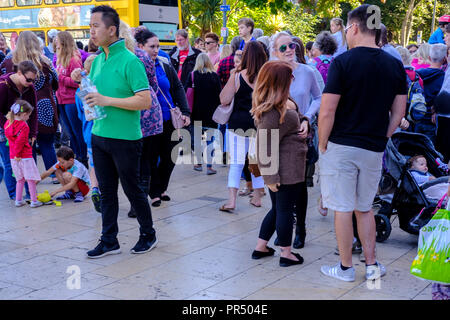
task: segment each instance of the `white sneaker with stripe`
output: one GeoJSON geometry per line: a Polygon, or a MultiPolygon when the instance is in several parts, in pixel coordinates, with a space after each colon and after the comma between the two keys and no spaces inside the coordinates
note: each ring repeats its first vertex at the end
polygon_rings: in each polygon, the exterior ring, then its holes
{"type": "Polygon", "coordinates": [[[342,270],[340,262],[334,266],[327,266],[325,265],[321,267],[321,272],[326,275],[343,281],[351,282],[355,281],[355,271],[354,267],[350,267],[350,268],[346,270],[342,270]]]}

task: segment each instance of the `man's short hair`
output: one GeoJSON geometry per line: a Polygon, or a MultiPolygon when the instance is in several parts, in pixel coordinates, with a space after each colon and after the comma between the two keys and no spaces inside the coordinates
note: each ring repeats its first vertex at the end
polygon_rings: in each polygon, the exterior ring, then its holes
{"type": "Polygon", "coordinates": [[[115,26],[116,28],[116,36],[119,37],[120,21],[119,15],[118,14],[116,10],[109,6],[105,5],[101,5],[95,7],[91,9],[91,14],[98,13],[102,13],[102,20],[106,27],[115,26]]]}
{"type": "Polygon", "coordinates": [[[435,44],[432,44],[429,51],[430,61],[434,63],[442,63],[443,61],[447,56],[447,46],[444,44],[439,43],[435,44]]]}
{"type": "Polygon", "coordinates": [[[184,29],[180,29],[176,31],[175,36],[175,37],[177,36],[181,36],[187,39],[189,35],[188,36],[188,32],[184,29]]]}
{"type": "Polygon", "coordinates": [[[249,33],[253,33],[254,27],[254,21],[250,18],[241,18],[238,22],[238,26],[242,24],[243,24],[247,27],[251,27],[251,32],[249,33]]]}
{"type": "Polygon", "coordinates": [[[376,36],[377,34],[378,29],[374,28],[375,29],[369,29],[368,27],[368,23],[369,17],[370,19],[373,14],[374,13],[368,14],[368,10],[371,5],[367,4],[364,4],[360,6],[353,10],[348,13],[348,22],[349,24],[354,23],[358,24],[359,30],[361,30],[361,33],[366,34],[373,36],[376,36]]]}
{"type": "Polygon", "coordinates": [[[197,38],[196,38],[194,42],[196,44],[198,44],[205,41],[200,37],[199,37],[197,38]]]}
{"type": "Polygon", "coordinates": [[[68,160],[76,158],[75,157],[75,155],[72,149],[66,146],[63,146],[59,148],[56,154],[57,157],[59,158],[63,158],[64,160],[68,160]]]}
{"type": "Polygon", "coordinates": [[[212,39],[218,43],[219,43],[219,39],[220,40],[218,35],[213,32],[210,32],[205,35],[205,40],[206,38],[210,38],[212,39]]]}
{"type": "Polygon", "coordinates": [[[38,74],[38,69],[35,64],[31,61],[27,60],[20,62],[16,69],[22,73],[24,75],[29,72],[33,73],[34,74],[38,74]]]}

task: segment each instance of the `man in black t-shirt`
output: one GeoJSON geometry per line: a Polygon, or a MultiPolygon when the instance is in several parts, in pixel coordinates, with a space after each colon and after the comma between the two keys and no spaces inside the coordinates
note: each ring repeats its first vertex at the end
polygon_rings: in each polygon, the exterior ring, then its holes
{"type": "Polygon", "coordinates": [[[323,93],[319,117],[319,137],[321,190],[324,206],[335,211],[335,227],[341,262],[334,266],[322,266],[321,271],[326,275],[346,281],[355,281],[355,271],[352,265],[352,244],[353,240],[352,221],[352,212],[355,212],[358,223],[358,230],[366,260],[366,279],[374,280],[385,274],[386,270],[375,258],[375,240],[376,230],[372,205],[381,175],[383,153],[388,139],[399,125],[405,113],[407,88],[405,80],[406,76],[402,63],[376,46],[375,41],[377,29],[370,29],[371,14],[369,5],[363,5],[348,13],[348,24],[345,30],[350,50],[336,58],[330,66],[327,83],[323,93]]]}

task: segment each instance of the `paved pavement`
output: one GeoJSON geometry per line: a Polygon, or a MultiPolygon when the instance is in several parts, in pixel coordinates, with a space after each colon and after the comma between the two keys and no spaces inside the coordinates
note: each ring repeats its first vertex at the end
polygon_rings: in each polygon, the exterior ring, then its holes
{"type": "MultiPolygon", "coordinates": [[[[351,300],[402,299],[431,300],[431,284],[411,276],[409,269],[416,252],[417,238],[399,229],[397,219],[393,224],[392,234],[386,242],[377,245],[378,259],[387,266],[387,275],[378,283],[368,285],[364,279],[364,266],[354,254],[354,264],[357,272],[356,281],[351,283],[331,279],[320,273],[320,265],[328,263],[336,263],[339,259],[334,253],[336,244],[332,214],[322,218],[317,211],[318,186],[309,189],[310,202],[308,207],[306,247],[298,251],[306,259],[303,265],[286,268],[278,267],[279,253],[272,257],[253,261],[250,256],[255,246],[260,224],[270,205],[269,196],[264,197],[262,208],[256,208],[248,204],[248,198],[240,198],[234,214],[219,212],[218,208],[227,198],[227,168],[216,166],[219,174],[211,176],[195,171],[188,165],[177,165],[168,190],[172,200],[153,210],[153,217],[159,243],[156,249],[144,255],[133,255],[128,252],[138,239],[138,222],[127,217],[129,203],[120,189],[119,237],[122,253],[94,260],[86,259],[86,251],[95,247],[101,231],[101,216],[94,210],[90,198],[80,204],[65,201],[61,207],[49,206],[33,209],[27,207],[15,208],[13,202],[9,200],[3,183],[0,187],[0,299],[235,299],[342,299],[351,300]],[[81,271],[81,280],[77,283],[77,270],[81,271]]],[[[56,188],[47,180],[38,185],[38,191],[56,188]]]]}

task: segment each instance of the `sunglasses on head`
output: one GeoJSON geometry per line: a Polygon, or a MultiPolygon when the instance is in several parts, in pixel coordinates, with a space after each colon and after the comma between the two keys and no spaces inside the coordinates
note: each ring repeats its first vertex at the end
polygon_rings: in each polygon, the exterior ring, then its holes
{"type": "Polygon", "coordinates": [[[286,51],[288,47],[293,50],[296,48],[296,43],[294,42],[292,42],[286,45],[282,45],[279,47],[279,51],[282,53],[284,53],[286,51]]]}

